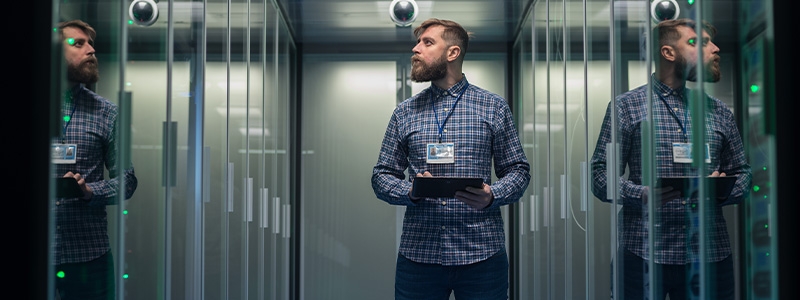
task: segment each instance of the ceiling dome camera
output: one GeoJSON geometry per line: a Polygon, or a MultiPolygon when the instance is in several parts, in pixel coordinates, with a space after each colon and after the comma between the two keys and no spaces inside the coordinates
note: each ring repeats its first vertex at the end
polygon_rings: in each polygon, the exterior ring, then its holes
{"type": "Polygon", "coordinates": [[[415,20],[417,16],[418,12],[418,8],[417,3],[413,0],[393,0],[389,7],[389,14],[392,20],[397,26],[402,27],[406,27],[411,25],[415,20]]]}
{"type": "Polygon", "coordinates": [[[134,23],[141,26],[149,26],[155,23],[158,17],[158,6],[154,0],[133,0],[130,5],[129,10],[129,16],[134,23]]]}
{"type": "Polygon", "coordinates": [[[677,0],[655,0],[651,2],[651,16],[655,22],[659,22],[667,20],[672,20],[677,19],[680,14],[680,7],[676,1],[677,0]]]}

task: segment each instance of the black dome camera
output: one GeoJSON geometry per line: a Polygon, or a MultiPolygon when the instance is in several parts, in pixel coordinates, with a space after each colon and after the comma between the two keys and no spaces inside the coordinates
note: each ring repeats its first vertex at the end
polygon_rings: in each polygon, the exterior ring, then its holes
{"type": "Polygon", "coordinates": [[[158,6],[154,0],[133,0],[130,5],[129,10],[129,16],[134,23],[141,26],[149,26],[155,23],[158,17],[158,6]]]}
{"type": "Polygon", "coordinates": [[[676,1],[677,0],[655,0],[651,2],[651,16],[655,22],[659,22],[667,20],[673,20],[679,17],[681,12],[680,7],[676,1]]]}
{"type": "Polygon", "coordinates": [[[416,19],[418,12],[418,8],[417,3],[413,0],[393,0],[389,7],[389,14],[393,22],[399,27],[406,27],[411,25],[416,19]]]}

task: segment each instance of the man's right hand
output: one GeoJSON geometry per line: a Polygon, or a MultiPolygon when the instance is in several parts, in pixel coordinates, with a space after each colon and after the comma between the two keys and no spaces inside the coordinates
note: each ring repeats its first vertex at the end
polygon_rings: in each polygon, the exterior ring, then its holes
{"type": "Polygon", "coordinates": [[[81,199],[87,200],[92,198],[93,194],[93,192],[91,188],[86,184],[85,180],[80,173],[74,173],[70,171],[68,171],[63,177],[67,178],[70,177],[74,178],[83,192],[84,196],[81,199]]]}
{"type": "MultiPolygon", "coordinates": [[[[423,173],[418,173],[417,172],[416,177],[433,177],[433,176],[430,172],[426,171],[423,173]]],[[[419,198],[412,196],[413,186],[412,184],[412,188],[409,190],[408,194],[412,201],[416,202],[417,201],[418,201],[423,198],[419,198]]]]}

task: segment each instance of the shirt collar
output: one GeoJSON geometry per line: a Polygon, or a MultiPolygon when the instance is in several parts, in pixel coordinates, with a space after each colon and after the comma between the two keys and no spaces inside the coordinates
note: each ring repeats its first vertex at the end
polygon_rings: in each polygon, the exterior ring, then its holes
{"type": "Polygon", "coordinates": [[[65,100],[70,101],[76,99],[79,94],[85,86],[83,83],[81,83],[75,85],[67,90],[64,94],[65,98],[65,100]]]}
{"type": "Polygon", "coordinates": [[[669,95],[673,95],[681,99],[686,99],[682,96],[689,90],[685,86],[674,90],[656,78],[654,74],[651,75],[653,86],[653,91],[662,97],[668,97],[669,95]]]}
{"type": "Polygon", "coordinates": [[[450,95],[454,97],[458,97],[462,93],[464,92],[469,83],[465,75],[464,76],[462,72],[462,79],[447,90],[442,89],[435,85],[431,83],[430,89],[433,94],[438,96],[441,95],[450,95]]]}

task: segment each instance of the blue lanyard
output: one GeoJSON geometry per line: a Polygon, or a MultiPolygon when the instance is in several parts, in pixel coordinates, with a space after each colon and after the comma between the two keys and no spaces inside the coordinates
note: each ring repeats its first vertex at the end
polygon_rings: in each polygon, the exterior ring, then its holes
{"type": "MultiPolygon", "coordinates": [[[[440,125],[438,118],[438,113],[435,106],[435,101],[432,101],[433,110],[435,118],[438,128],[438,142],[442,144],[442,138],[444,126],[447,121],[452,114],[456,105],[459,101],[461,97],[466,91],[470,84],[467,84],[462,91],[457,97],[450,110],[442,123],[440,125]]],[[[429,89],[430,93],[434,93],[432,89],[429,89]]]]}
{"type": "MultiPolygon", "coordinates": [[[[687,133],[686,128],[681,120],[676,114],[674,110],[669,105],[666,100],[659,92],[655,92],[662,101],[667,108],[671,115],[673,116],[680,127],[682,131],[682,133],[684,137],[684,142],[688,142],[688,137],[687,133]]],[[[688,120],[688,109],[684,109],[684,118],[688,120]]]]}

